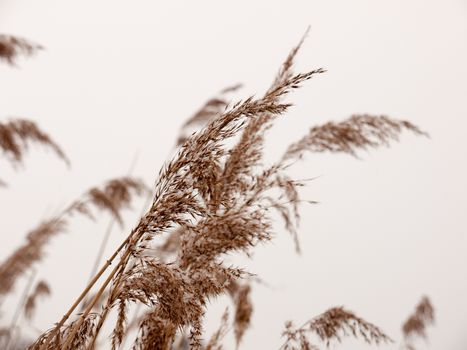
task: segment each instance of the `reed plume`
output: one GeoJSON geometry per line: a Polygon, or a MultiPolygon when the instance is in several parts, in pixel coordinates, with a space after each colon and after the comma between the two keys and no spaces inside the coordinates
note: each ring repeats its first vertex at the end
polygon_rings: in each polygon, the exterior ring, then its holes
{"type": "MultiPolygon", "coordinates": [[[[14,165],[22,164],[24,156],[32,143],[41,145],[51,150],[63,161],[68,165],[70,164],[68,159],[60,147],[49,135],[39,128],[35,122],[24,119],[14,119],[4,122],[0,122],[0,149],[5,157],[9,161],[14,165]]],[[[5,183],[0,180],[0,185],[5,183]]]]}
{"type": "MultiPolygon", "coordinates": [[[[289,148],[281,159],[269,166],[263,164],[263,145],[266,132],[277,118],[287,112],[291,105],[282,101],[288,94],[308,80],[324,72],[321,68],[296,75],[290,70],[301,43],[290,53],[270,87],[261,98],[251,97],[230,106],[221,113],[207,114],[193,120],[205,120],[205,126],[185,140],[175,156],[160,171],[156,181],[153,201],[146,213],[73,304],[56,326],[39,337],[29,349],[93,349],[110,312],[114,310],[117,315],[111,338],[113,350],[119,348],[127,331],[127,317],[130,306],[137,303],[147,306],[149,310],[142,319],[133,349],[152,349],[169,350],[180,332],[187,330],[191,349],[203,349],[203,319],[210,299],[235,289],[232,293],[237,304],[235,325],[236,339],[239,344],[251,318],[252,308],[249,298],[249,286],[239,284],[240,279],[252,276],[249,272],[225,263],[226,256],[235,253],[250,254],[253,247],[272,239],[274,230],[271,210],[278,210],[297,243],[296,226],[299,219],[298,207],[301,202],[298,189],[303,183],[290,178],[286,173],[291,161],[306,151],[317,151],[314,145],[326,143],[330,151],[352,153],[348,151],[371,146],[375,147],[393,140],[404,129],[420,131],[410,123],[394,121],[386,117],[351,118],[345,125],[346,142],[344,147],[339,137],[329,137],[330,129],[340,129],[340,124],[316,128],[314,132],[289,148]],[[84,311],[72,323],[66,323],[74,311],[117,257],[117,261],[84,311]],[[107,300],[99,313],[92,312],[96,303],[107,293],[107,300]],[[166,236],[165,242],[153,249],[155,241],[166,236]],[[154,251],[164,253],[155,256],[154,251]]],[[[307,329],[288,327],[288,333],[292,339],[311,330],[324,340],[340,340],[345,332],[359,333],[367,342],[378,343],[390,339],[378,328],[342,308],[335,308],[306,323],[307,329]]]]}
{"type": "Polygon", "coordinates": [[[323,125],[312,127],[306,135],[298,141],[290,145],[283,156],[284,161],[303,157],[304,151],[317,152],[346,153],[357,157],[357,151],[383,146],[389,146],[390,141],[394,140],[398,141],[400,133],[405,129],[419,135],[428,136],[425,132],[421,131],[418,127],[408,121],[392,119],[386,116],[376,116],[365,114],[360,115],[353,115],[349,118],[341,122],[329,122],[323,125]]]}
{"type": "Polygon", "coordinates": [[[415,346],[413,344],[413,339],[418,338],[427,339],[426,328],[434,323],[435,319],[434,313],[434,309],[428,297],[423,296],[413,312],[402,325],[402,331],[404,339],[404,344],[407,350],[415,350],[415,346]]]}
{"type": "Polygon", "coordinates": [[[24,308],[25,315],[30,321],[33,317],[36,309],[37,302],[39,298],[43,298],[50,295],[51,294],[51,290],[49,286],[45,281],[41,280],[36,285],[33,292],[29,295],[26,301],[24,308]]]}
{"type": "Polygon", "coordinates": [[[232,281],[228,287],[228,292],[231,297],[235,307],[234,326],[235,340],[238,348],[245,332],[250,327],[251,323],[251,319],[253,311],[253,304],[250,297],[251,291],[251,286],[249,282],[243,283],[236,281],[232,281]]]}
{"type": "Polygon", "coordinates": [[[16,37],[10,35],[0,34],[0,59],[11,65],[15,65],[17,58],[22,55],[25,56],[30,56],[34,54],[38,51],[44,48],[40,45],[32,42],[23,38],[16,37]]]}
{"type": "Polygon", "coordinates": [[[228,321],[229,315],[228,310],[227,308],[222,316],[220,324],[218,328],[211,337],[207,344],[204,348],[204,350],[222,350],[223,348],[222,343],[223,339],[226,335],[228,332],[228,325],[229,327],[228,321]]]}
{"type": "Polygon", "coordinates": [[[211,98],[195,113],[184,123],[181,130],[180,135],[177,140],[177,146],[180,146],[189,138],[190,134],[198,128],[202,127],[208,123],[209,121],[218,116],[228,107],[229,101],[225,99],[228,94],[236,91],[242,87],[241,83],[224,88],[219,95],[211,98]]]}
{"type": "Polygon", "coordinates": [[[52,150],[60,159],[69,164],[69,161],[62,150],[54,140],[46,133],[39,128],[35,122],[24,119],[13,119],[6,122],[0,122],[0,148],[4,154],[14,165],[22,162],[25,152],[28,150],[30,143],[36,143],[44,146],[52,150]]]}
{"type": "Polygon", "coordinates": [[[325,343],[327,348],[333,341],[341,342],[343,337],[351,335],[356,338],[362,338],[367,344],[377,344],[392,341],[385,333],[376,326],[370,323],[341,307],[335,307],[328,310],[322,314],[304,323],[301,327],[295,328],[292,322],[288,321],[283,335],[286,339],[285,343],[281,346],[281,349],[288,350],[297,349],[302,350],[319,349],[319,347],[313,344],[310,340],[310,335],[315,334],[320,341],[325,343]]]}

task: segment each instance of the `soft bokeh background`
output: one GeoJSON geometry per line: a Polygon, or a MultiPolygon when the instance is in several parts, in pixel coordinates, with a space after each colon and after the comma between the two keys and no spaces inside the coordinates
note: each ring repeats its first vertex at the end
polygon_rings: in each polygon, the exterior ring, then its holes
{"type": "MultiPolygon", "coordinates": [[[[124,1],[0,0],[0,32],[22,36],[43,44],[47,49],[34,58],[20,61],[19,67],[0,66],[0,118],[23,117],[35,120],[59,142],[73,163],[69,170],[56,158],[35,148],[28,154],[24,168],[14,172],[6,162],[0,162],[1,176],[10,185],[0,193],[1,238],[0,255],[2,259],[21,243],[27,231],[44,218],[56,212],[89,187],[115,176],[126,175],[134,158],[138,157],[132,173],[152,184],[159,168],[172,152],[180,125],[208,98],[226,86],[240,82],[246,84],[237,97],[264,92],[291,47],[296,44],[309,24],[312,30],[297,60],[297,71],[325,67],[329,72],[312,80],[290,98],[297,106],[274,126],[267,144],[267,159],[272,159],[310,126],[330,120],[340,120],[354,113],[384,114],[410,120],[430,133],[430,139],[405,135],[391,148],[362,153],[359,160],[337,155],[310,155],[291,171],[298,178],[318,177],[303,192],[303,197],[321,202],[316,206],[303,206],[301,231],[303,254],[296,256],[291,239],[278,227],[278,237],[273,243],[257,250],[252,262],[245,262],[269,284],[254,287],[255,310],[252,329],[246,335],[242,349],[276,349],[281,343],[280,335],[285,321],[292,318],[298,324],[334,305],[343,305],[381,327],[397,341],[400,337],[400,326],[424,293],[430,297],[436,309],[436,326],[429,329],[429,343],[421,343],[419,348],[463,350],[467,348],[467,202],[467,4],[466,0],[328,1],[124,1]]],[[[40,277],[46,277],[53,289],[53,297],[41,304],[35,323],[22,323],[25,335],[36,336],[34,328],[45,329],[57,321],[85,285],[99,243],[109,219],[105,215],[96,223],[75,219],[68,233],[60,236],[49,246],[46,260],[38,268],[40,277]]],[[[208,335],[215,327],[228,299],[215,300],[206,325],[208,335]]],[[[9,323],[17,296],[8,299],[1,324],[9,323]]],[[[115,230],[108,252],[124,237],[125,230],[115,230]]],[[[136,221],[142,201],[128,217],[129,227],[136,221]]],[[[364,345],[349,341],[339,348],[361,349],[364,345]]],[[[26,280],[16,288],[19,295],[26,280]]]]}

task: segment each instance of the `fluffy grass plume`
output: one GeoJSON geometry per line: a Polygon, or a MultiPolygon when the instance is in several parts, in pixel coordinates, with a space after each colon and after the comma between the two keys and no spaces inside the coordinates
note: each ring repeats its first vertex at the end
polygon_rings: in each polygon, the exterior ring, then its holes
{"type": "Polygon", "coordinates": [[[40,45],[32,42],[23,38],[18,37],[10,35],[0,34],[0,59],[11,65],[15,65],[17,59],[21,56],[30,56],[43,49],[44,48],[40,45]]]}
{"type": "MultiPolygon", "coordinates": [[[[297,189],[304,184],[291,178],[285,172],[292,162],[306,151],[319,152],[324,150],[354,154],[356,150],[383,145],[394,139],[406,128],[420,135],[420,130],[410,123],[377,116],[357,116],[341,123],[331,123],[313,128],[303,139],[293,144],[277,162],[267,166],[262,163],[264,138],[275,119],[286,113],[292,104],[283,101],[288,94],[312,78],[325,72],[322,68],[296,74],[292,71],[294,59],[302,42],[291,52],[281,67],[270,88],[259,98],[251,97],[225,108],[225,102],[207,103],[209,109],[192,118],[187,125],[198,123],[205,124],[199,131],[184,139],[176,155],[160,171],[156,181],[153,200],[148,210],[57,324],[39,337],[29,349],[94,349],[110,313],[114,312],[116,319],[111,336],[113,349],[119,348],[128,330],[128,315],[131,305],[142,304],[148,310],[141,319],[138,332],[133,342],[133,349],[152,349],[169,350],[187,331],[190,349],[203,349],[203,320],[210,299],[230,292],[236,304],[235,333],[238,345],[250,323],[252,307],[249,297],[250,285],[240,283],[249,273],[241,268],[227,265],[223,258],[232,253],[250,253],[259,243],[268,242],[272,237],[273,229],[272,210],[278,210],[296,240],[296,224],[299,218],[298,207],[301,202],[297,189]],[[97,285],[97,292],[83,311],[70,322],[75,309],[90,292],[97,285]],[[104,294],[108,297],[100,311],[94,312],[96,304],[104,294]],[[155,241],[165,237],[166,241],[155,250],[165,254],[154,255],[155,241]],[[106,279],[97,284],[104,271],[108,273],[106,279]]],[[[379,343],[389,339],[380,329],[342,308],[334,308],[304,324],[307,328],[288,329],[291,341],[298,337],[306,340],[306,332],[312,331],[325,341],[338,339],[349,332],[371,343],[379,343]]],[[[225,319],[209,346],[219,348],[224,329],[225,319]]],[[[301,340],[301,349],[310,349],[306,342],[301,340]]]]}
{"type": "Polygon", "coordinates": [[[426,328],[434,323],[435,317],[434,309],[428,297],[423,296],[413,312],[402,325],[402,331],[404,339],[404,345],[407,350],[415,350],[414,340],[417,338],[427,339],[426,328]]]}
{"type": "Polygon", "coordinates": [[[13,119],[3,122],[0,121],[0,149],[2,152],[4,157],[14,165],[17,165],[22,163],[24,156],[31,144],[36,144],[41,145],[51,150],[62,160],[69,165],[69,161],[60,146],[45,132],[34,122],[26,119],[13,119]]]}
{"type": "Polygon", "coordinates": [[[288,320],[283,336],[287,339],[280,349],[286,350],[301,349],[299,350],[320,349],[310,341],[310,335],[315,334],[320,341],[325,343],[327,348],[334,341],[341,342],[343,337],[351,335],[356,338],[361,338],[369,344],[378,344],[392,340],[381,330],[376,326],[370,323],[341,307],[335,307],[328,310],[322,314],[304,323],[301,327],[295,328],[292,322],[288,320]]]}
{"type": "Polygon", "coordinates": [[[37,302],[39,298],[43,298],[48,296],[51,294],[51,290],[49,286],[45,281],[41,280],[36,285],[33,291],[28,297],[25,304],[24,308],[25,316],[30,320],[32,319],[36,309],[37,302]]]}

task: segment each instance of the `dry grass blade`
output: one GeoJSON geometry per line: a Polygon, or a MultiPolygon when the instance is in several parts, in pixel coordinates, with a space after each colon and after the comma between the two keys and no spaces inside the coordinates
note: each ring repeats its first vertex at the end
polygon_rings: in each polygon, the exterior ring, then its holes
{"type": "Polygon", "coordinates": [[[379,344],[385,342],[393,342],[390,338],[376,326],[355,315],[355,314],[340,307],[336,307],[328,310],[322,314],[308,321],[299,328],[295,328],[290,321],[286,323],[286,330],[282,333],[286,338],[286,342],[282,345],[281,349],[299,349],[303,350],[310,349],[317,346],[311,344],[309,337],[313,334],[317,335],[320,341],[325,342],[327,347],[333,341],[341,342],[344,336],[352,336],[356,338],[361,338],[369,344],[379,344]]]}
{"type": "Polygon", "coordinates": [[[69,165],[69,161],[59,146],[50,137],[50,136],[40,129],[35,122],[23,119],[15,119],[5,122],[0,122],[0,149],[14,165],[22,162],[26,150],[27,150],[30,143],[37,143],[49,148],[56,153],[57,156],[69,165]]]}
{"type": "Polygon", "coordinates": [[[375,148],[381,146],[388,146],[390,141],[397,140],[400,133],[405,129],[413,132],[418,135],[427,135],[416,126],[407,121],[390,119],[388,116],[375,116],[364,114],[362,115],[353,115],[348,119],[337,123],[333,122],[329,122],[321,126],[317,126],[310,129],[309,133],[297,142],[290,145],[283,156],[283,161],[292,160],[302,157],[305,151],[316,152],[323,152],[327,151],[337,153],[345,153],[356,156],[358,149],[375,148]]]}
{"type": "Polygon", "coordinates": [[[25,316],[30,320],[32,319],[36,308],[38,298],[42,298],[50,295],[51,291],[49,286],[45,281],[41,280],[42,281],[38,282],[34,290],[29,296],[26,301],[24,308],[25,316]]]}
{"type": "Polygon", "coordinates": [[[21,55],[26,56],[30,56],[34,54],[40,50],[44,48],[37,44],[31,42],[25,39],[9,35],[0,34],[0,59],[5,60],[8,64],[13,65],[15,64],[15,60],[21,55]]]}
{"type": "Polygon", "coordinates": [[[415,311],[409,316],[402,326],[402,330],[404,338],[406,348],[411,349],[415,349],[414,344],[413,346],[412,342],[414,338],[418,337],[426,339],[427,338],[426,329],[428,326],[433,324],[435,320],[434,309],[428,297],[423,296],[420,301],[416,307],[415,311]]]}

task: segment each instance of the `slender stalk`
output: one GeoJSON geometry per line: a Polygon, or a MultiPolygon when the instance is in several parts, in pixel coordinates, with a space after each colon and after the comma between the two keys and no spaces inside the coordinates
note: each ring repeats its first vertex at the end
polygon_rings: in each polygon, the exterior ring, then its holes
{"type": "Polygon", "coordinates": [[[90,282],[97,272],[103,255],[109,239],[111,233],[115,222],[115,218],[111,218],[108,225],[104,236],[101,243],[97,254],[94,262],[89,278],[90,282]]]}
{"type": "Polygon", "coordinates": [[[21,315],[27,298],[31,290],[33,283],[34,280],[38,272],[34,269],[30,276],[26,285],[23,291],[23,293],[18,303],[13,317],[9,328],[8,338],[5,347],[6,350],[8,350],[12,339],[12,335],[18,321],[21,315]]]}
{"type": "MultiPolygon", "coordinates": [[[[88,282],[92,281],[92,279],[96,274],[99,266],[100,260],[101,260],[104,253],[104,251],[113,228],[114,221],[113,217],[109,222],[106,232],[102,241],[92,269],[91,272],[88,282]]],[[[86,299],[82,301],[81,310],[84,309],[85,305],[87,304],[87,300],[86,299]]]]}

